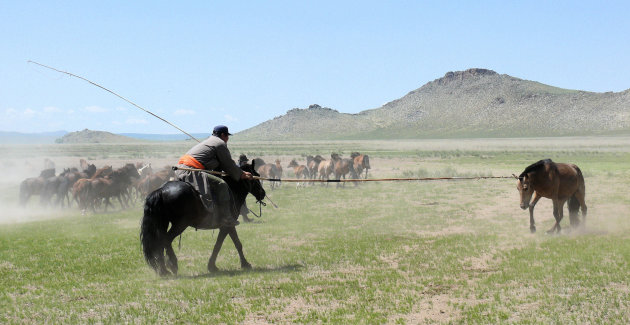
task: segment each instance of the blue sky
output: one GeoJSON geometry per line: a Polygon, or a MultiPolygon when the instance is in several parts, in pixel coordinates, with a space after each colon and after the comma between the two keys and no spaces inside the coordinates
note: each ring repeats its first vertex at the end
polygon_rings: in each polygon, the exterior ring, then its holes
{"type": "Polygon", "coordinates": [[[630,86],[630,1],[585,2],[571,1],[226,1],[173,2],[161,1],[3,1],[0,5],[0,131],[36,132],[62,130],[75,131],[86,128],[113,132],[178,133],[176,129],[106,92],[83,81],[28,63],[32,60],[85,77],[116,92],[189,132],[209,132],[215,124],[226,124],[234,131],[240,131],[281,115],[294,107],[305,108],[314,103],[348,113],[376,108],[452,71],[479,68],[564,88],[598,92],[627,90],[630,86]]]}

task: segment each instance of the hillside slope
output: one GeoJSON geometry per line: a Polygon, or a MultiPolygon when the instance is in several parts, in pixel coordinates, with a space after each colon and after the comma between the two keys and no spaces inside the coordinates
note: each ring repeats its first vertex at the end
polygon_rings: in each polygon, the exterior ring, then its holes
{"type": "Polygon", "coordinates": [[[363,111],[357,114],[347,114],[313,104],[308,109],[292,109],[285,114],[239,133],[239,139],[300,139],[307,140],[322,139],[425,138],[474,137],[512,137],[590,135],[630,133],[630,90],[617,93],[599,93],[562,89],[497,73],[487,69],[470,69],[465,71],[451,72],[379,108],[363,111]]]}

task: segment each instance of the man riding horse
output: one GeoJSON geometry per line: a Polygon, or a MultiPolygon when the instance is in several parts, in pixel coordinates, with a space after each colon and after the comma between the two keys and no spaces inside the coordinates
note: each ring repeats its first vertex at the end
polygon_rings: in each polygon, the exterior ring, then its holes
{"type": "MultiPolygon", "coordinates": [[[[185,168],[191,168],[215,171],[223,171],[236,181],[243,179],[252,180],[252,174],[244,171],[237,166],[231,158],[231,154],[227,146],[230,134],[227,127],[223,125],[219,125],[213,128],[213,133],[210,137],[191,148],[186,154],[181,157],[178,163],[178,167],[185,168]]],[[[214,201],[214,212],[219,218],[224,226],[232,227],[239,224],[238,220],[230,215],[230,191],[226,182],[222,179],[209,173],[204,172],[178,169],[176,173],[178,180],[191,183],[200,193],[205,206],[209,209],[211,201],[214,201]],[[215,200],[211,200],[214,194],[215,200]]]]}

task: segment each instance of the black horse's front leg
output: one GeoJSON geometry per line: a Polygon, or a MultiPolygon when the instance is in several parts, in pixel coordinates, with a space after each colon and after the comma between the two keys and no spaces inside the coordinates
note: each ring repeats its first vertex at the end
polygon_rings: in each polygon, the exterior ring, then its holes
{"type": "Polygon", "coordinates": [[[242,243],[240,241],[235,227],[231,227],[228,232],[238,252],[240,260],[241,266],[241,268],[246,269],[250,269],[252,268],[251,264],[247,261],[244,255],[242,247],[242,243]]]}
{"type": "Polygon", "coordinates": [[[216,266],[216,260],[219,252],[222,246],[224,240],[228,234],[228,229],[227,231],[225,227],[221,227],[212,253],[207,266],[209,272],[215,272],[219,270],[216,266]]]}

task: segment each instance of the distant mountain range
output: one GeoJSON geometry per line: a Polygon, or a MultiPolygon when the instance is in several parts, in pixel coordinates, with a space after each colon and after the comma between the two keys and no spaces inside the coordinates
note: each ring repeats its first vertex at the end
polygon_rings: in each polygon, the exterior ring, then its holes
{"type": "MultiPolygon", "coordinates": [[[[181,134],[154,134],[126,133],[116,134],[104,131],[96,131],[86,129],[75,132],[60,131],[36,133],[25,133],[0,131],[0,144],[42,144],[65,143],[124,143],[148,141],[183,141],[190,139],[187,135],[181,134]]],[[[191,133],[192,136],[198,139],[206,139],[211,133],[191,133]]]]}
{"type": "Polygon", "coordinates": [[[481,137],[526,137],[549,136],[606,135],[630,133],[630,91],[599,93],[563,89],[517,78],[485,69],[470,69],[465,71],[449,72],[442,77],[426,84],[402,97],[375,109],[366,110],[356,114],[341,113],[334,109],[313,105],[305,109],[295,108],[280,116],[238,133],[238,139],[275,140],[365,139],[446,138],[481,137]]]}
{"type": "MultiPolygon", "coordinates": [[[[571,136],[630,134],[630,89],[620,92],[599,93],[564,89],[517,78],[485,69],[471,69],[464,71],[448,72],[442,77],[430,82],[400,98],[392,101],[378,108],[366,110],[356,114],[348,114],[314,104],[305,109],[295,108],[282,115],[237,133],[239,140],[315,140],[338,139],[403,139],[436,138],[571,136]]],[[[14,132],[0,132],[0,143],[66,143],[164,141],[180,141],[188,139],[187,135],[125,133],[117,135],[101,131],[86,130],[69,133],[65,131],[27,134],[14,132]]],[[[204,139],[211,134],[192,134],[196,139],[204,139]]]]}
{"type": "Polygon", "coordinates": [[[38,144],[55,143],[55,141],[69,132],[66,131],[43,132],[39,133],[28,133],[12,132],[0,131],[0,144],[38,144]]]}

